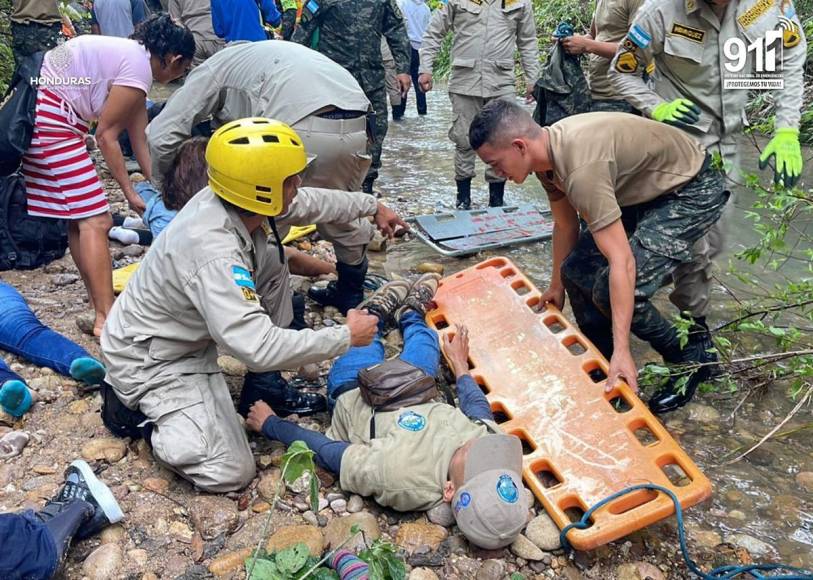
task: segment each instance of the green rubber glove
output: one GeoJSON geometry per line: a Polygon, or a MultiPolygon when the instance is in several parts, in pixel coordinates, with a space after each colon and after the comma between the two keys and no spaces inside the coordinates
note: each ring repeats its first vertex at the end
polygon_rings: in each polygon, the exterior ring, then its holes
{"type": "Polygon", "coordinates": [[[773,137],[763,151],[759,159],[759,168],[763,169],[769,164],[770,158],[774,156],[774,182],[788,188],[793,187],[801,175],[803,162],[799,140],[799,130],[788,127],[777,129],[773,137]]]}
{"type": "Polygon", "coordinates": [[[694,124],[699,120],[701,111],[693,102],[687,99],[679,98],[669,102],[664,102],[654,108],[652,112],[652,118],[657,121],[669,124],[694,124]]]}

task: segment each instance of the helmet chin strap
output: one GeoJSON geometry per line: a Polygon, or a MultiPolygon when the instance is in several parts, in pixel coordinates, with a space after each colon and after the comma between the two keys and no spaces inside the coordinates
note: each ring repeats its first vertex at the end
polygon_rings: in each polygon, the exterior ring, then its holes
{"type": "Polygon", "coordinates": [[[278,232],[274,217],[268,217],[269,224],[273,234],[278,247],[280,262],[281,264],[285,264],[285,256],[283,244],[278,232]]]}

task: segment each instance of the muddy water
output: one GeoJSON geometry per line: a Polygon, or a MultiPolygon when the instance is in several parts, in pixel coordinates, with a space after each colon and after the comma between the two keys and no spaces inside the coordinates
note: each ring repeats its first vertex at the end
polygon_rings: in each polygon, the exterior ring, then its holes
{"type": "MultiPolygon", "coordinates": [[[[751,456],[732,465],[722,466],[720,460],[742,445],[748,447],[781,420],[793,406],[782,388],[776,388],[758,402],[746,403],[734,419],[729,418],[739,397],[699,396],[693,411],[681,410],[666,418],[667,426],[714,483],[714,494],[711,500],[690,510],[688,520],[693,529],[712,530],[725,537],[731,534],[746,534],[769,544],[774,551],[768,558],[813,568],[813,494],[806,492],[795,482],[797,472],[813,470],[813,430],[775,442],[769,442],[751,456]]],[[[409,213],[427,213],[451,208],[454,199],[453,146],[446,136],[452,120],[448,96],[441,91],[428,94],[429,115],[420,118],[415,111],[413,94],[405,120],[390,125],[380,183],[387,201],[409,213]]],[[[549,280],[551,257],[549,243],[538,243],[489,252],[462,259],[444,258],[416,240],[394,246],[388,253],[385,266],[389,272],[405,272],[419,262],[432,261],[445,264],[447,274],[467,267],[492,255],[504,254],[517,263],[539,288],[544,288],[549,280]]],[[[730,220],[729,250],[721,262],[720,280],[727,286],[741,288],[734,277],[724,272],[730,256],[756,239],[752,224],[744,219],[743,210],[751,207],[753,196],[739,191],[730,220]]],[[[506,198],[511,203],[529,202],[545,208],[546,200],[540,186],[532,176],[522,185],[508,184],[506,198]]],[[[721,285],[716,285],[712,323],[726,320],[732,309],[732,300],[721,285]]],[[[482,175],[483,167],[478,161],[478,175],[473,182],[472,197],[476,207],[487,205],[487,188],[482,175]]],[[[742,150],[744,168],[756,167],[757,151],[751,143],[744,140],[742,150]]],[[[654,353],[637,343],[634,350],[639,361],[656,360],[654,353]]],[[[787,275],[799,274],[807,263],[792,260],[782,270],[787,275]]],[[[809,409],[786,425],[783,430],[811,421],[809,409]]],[[[664,312],[672,308],[663,292],[657,299],[664,312]]],[[[808,161],[807,182],[813,184],[813,162],[808,161]]],[[[737,269],[755,271],[743,263],[735,263],[737,269]]]]}

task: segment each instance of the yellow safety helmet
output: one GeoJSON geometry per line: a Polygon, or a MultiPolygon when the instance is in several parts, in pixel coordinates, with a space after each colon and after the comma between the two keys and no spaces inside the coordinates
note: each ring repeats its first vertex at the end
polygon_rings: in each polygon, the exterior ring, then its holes
{"type": "Polygon", "coordinates": [[[302,141],[295,131],[286,124],[276,120],[261,118],[245,118],[222,125],[212,136],[206,149],[209,185],[218,196],[243,209],[265,216],[276,216],[283,212],[283,184],[286,178],[299,173],[306,167],[308,160],[302,141]]]}

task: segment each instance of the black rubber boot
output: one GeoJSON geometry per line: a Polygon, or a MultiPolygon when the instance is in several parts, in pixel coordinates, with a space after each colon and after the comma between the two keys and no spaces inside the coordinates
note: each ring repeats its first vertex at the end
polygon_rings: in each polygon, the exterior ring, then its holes
{"type": "Polygon", "coordinates": [[[62,539],[75,537],[80,540],[96,534],[104,528],[123,519],[124,515],[111,490],[98,479],[88,464],[82,460],[74,460],[65,472],[65,483],[56,496],[36,515],[51,529],[50,523],[66,513],[75,514],[70,517],[66,516],[53,524],[54,530],[61,534],[62,539]],[[80,517],[80,525],[72,528],[73,517],[80,517]],[[75,509],[72,505],[79,505],[75,509]]]}
{"type": "Polygon", "coordinates": [[[369,194],[374,195],[373,186],[375,179],[368,176],[364,180],[362,184],[362,192],[369,194]]]}
{"type": "Polygon", "coordinates": [[[238,410],[241,415],[247,416],[251,406],[258,400],[262,400],[268,404],[278,416],[283,417],[293,414],[305,416],[325,411],[327,407],[325,398],[320,394],[304,392],[290,386],[278,371],[265,373],[254,373],[250,372],[246,374],[238,406],[238,410]]]}
{"type": "Polygon", "coordinates": [[[94,506],[88,502],[80,500],[75,500],[61,505],[58,512],[44,520],[45,525],[52,537],[57,550],[57,561],[62,561],[75,535],[82,525],[94,516],[94,506]]]}
{"type": "Polygon", "coordinates": [[[368,261],[366,256],[360,265],[353,266],[340,262],[336,264],[338,279],[329,283],[324,289],[312,288],[308,290],[308,296],[313,300],[323,306],[333,306],[339,309],[344,316],[350,308],[355,308],[364,298],[364,284],[368,266],[368,261]]]}
{"type": "Polygon", "coordinates": [[[467,210],[471,209],[471,178],[461,180],[456,180],[457,190],[456,205],[456,209],[467,210]]]}
{"type": "MultiPolygon", "coordinates": [[[[653,413],[660,414],[676,410],[691,401],[699,385],[709,379],[711,375],[710,366],[701,366],[689,374],[689,378],[681,388],[679,382],[687,374],[683,373],[670,377],[666,385],[656,392],[648,401],[648,406],[653,413]]],[[[716,354],[707,351],[704,335],[700,334],[690,334],[688,343],[683,349],[663,354],[665,362],[673,364],[687,365],[693,363],[711,363],[717,361],[716,354]]]]}
{"type": "Polygon", "coordinates": [[[502,207],[504,204],[504,199],[505,182],[489,182],[489,207],[502,207]]]}

